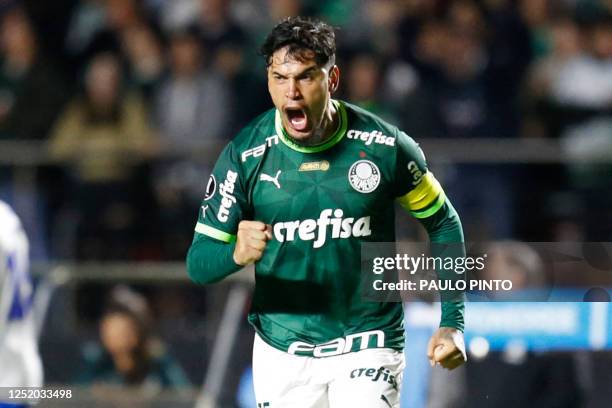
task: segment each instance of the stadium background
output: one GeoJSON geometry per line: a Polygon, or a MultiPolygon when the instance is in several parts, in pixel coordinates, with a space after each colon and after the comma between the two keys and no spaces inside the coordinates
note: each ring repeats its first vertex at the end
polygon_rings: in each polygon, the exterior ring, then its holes
{"type": "MultiPolygon", "coordinates": [[[[192,406],[199,391],[211,406],[239,406],[238,389],[249,360],[252,335],[244,320],[250,285],[249,276],[203,289],[188,283],[182,264],[210,169],[221,147],[251,118],[271,106],[266,88],[264,66],[256,51],[268,30],[282,17],[296,14],[320,16],[338,27],[338,62],[342,72],[340,98],[356,103],[395,123],[421,143],[435,172],[460,213],[468,241],[507,240],[554,242],[611,241],[612,217],[612,2],[605,0],[375,0],[233,0],[34,0],[0,2],[0,197],[12,204],[25,222],[38,283],[35,301],[41,329],[40,343],[47,383],[82,390],[73,406],[120,406],[140,401],[145,406],[192,406]],[[83,377],[89,357],[98,347],[98,322],[118,283],[127,284],[150,303],[154,330],[186,374],[191,390],[159,395],[157,388],[140,386],[112,394],[90,387],[83,377]]],[[[424,371],[412,382],[422,395],[404,406],[471,406],[606,407],[612,404],[612,376],[610,342],[596,345],[579,340],[556,347],[545,335],[536,350],[527,339],[520,351],[491,341],[490,352],[474,357],[461,382],[424,371]],[[461,396],[438,401],[446,387],[461,396]],[[529,405],[521,405],[506,394],[525,398],[529,405]]],[[[400,212],[397,231],[403,240],[424,238],[417,224],[400,212]]],[[[578,330],[591,331],[588,315],[578,330]]],[[[602,329],[612,339],[610,322],[602,329]]],[[[70,406],[56,400],[47,406],[70,406]]]]}

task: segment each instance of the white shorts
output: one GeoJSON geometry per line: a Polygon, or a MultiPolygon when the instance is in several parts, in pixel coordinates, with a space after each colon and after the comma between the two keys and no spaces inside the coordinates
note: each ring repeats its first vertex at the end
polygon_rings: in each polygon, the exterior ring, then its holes
{"type": "Polygon", "coordinates": [[[369,349],[331,357],[319,358],[292,355],[274,348],[266,343],[256,333],[253,351],[253,378],[257,408],[361,408],[395,408],[400,406],[400,388],[405,361],[403,352],[387,348],[379,349],[369,349]]]}

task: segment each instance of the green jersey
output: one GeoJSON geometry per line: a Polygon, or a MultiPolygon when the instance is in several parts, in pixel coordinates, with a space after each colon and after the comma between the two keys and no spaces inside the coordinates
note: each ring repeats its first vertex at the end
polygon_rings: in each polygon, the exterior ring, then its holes
{"type": "Polygon", "coordinates": [[[415,142],[404,133],[369,112],[347,103],[333,100],[339,116],[339,125],[334,134],[320,145],[308,147],[297,144],[289,138],[282,126],[279,113],[273,109],[260,116],[238,134],[222,152],[209,179],[196,228],[196,240],[205,238],[230,243],[235,242],[239,221],[256,220],[272,225],[273,238],[268,242],[262,258],[255,265],[256,286],[248,321],[268,344],[290,353],[322,357],[375,347],[403,348],[403,312],[401,303],[364,301],[361,297],[361,244],[365,242],[395,242],[394,203],[396,199],[417,218],[430,217],[445,204],[445,196],[439,184],[428,170],[423,153],[415,142]]]}

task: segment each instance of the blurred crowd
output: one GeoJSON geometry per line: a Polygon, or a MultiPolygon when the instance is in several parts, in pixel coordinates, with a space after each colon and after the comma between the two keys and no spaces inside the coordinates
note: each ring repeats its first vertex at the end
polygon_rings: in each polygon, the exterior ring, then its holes
{"type": "MultiPolygon", "coordinates": [[[[256,50],[271,27],[285,16],[301,14],[323,18],[338,28],[338,63],[343,73],[339,97],[369,109],[396,124],[417,140],[428,138],[557,138],[569,156],[584,159],[581,166],[542,166],[459,164],[437,169],[472,238],[518,238],[529,240],[610,240],[612,199],[606,186],[612,175],[610,164],[593,164],[612,157],[612,1],[602,0],[57,0],[52,2],[0,0],[0,140],[37,140],[46,145],[53,164],[38,167],[36,194],[30,198],[33,222],[34,254],[43,258],[158,260],[182,259],[189,244],[205,183],[220,147],[256,115],[272,106],[267,93],[264,62],[256,50]]],[[[15,203],[22,197],[15,168],[0,164],[0,196],[15,203]]]]}

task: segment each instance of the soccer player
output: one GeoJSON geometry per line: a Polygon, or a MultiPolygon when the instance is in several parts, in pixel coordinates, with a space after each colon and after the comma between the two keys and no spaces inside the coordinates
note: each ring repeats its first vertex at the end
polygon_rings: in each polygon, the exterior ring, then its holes
{"type": "MultiPolygon", "coordinates": [[[[297,17],[284,20],[271,31],[261,49],[267,64],[268,88],[275,108],[265,112],[240,132],[221,153],[206,187],[186,265],[191,279],[200,284],[216,282],[254,262],[256,285],[249,320],[256,332],[253,354],[254,386],[258,407],[399,407],[399,388],[403,367],[403,312],[401,303],[364,301],[360,294],[361,243],[395,241],[394,204],[396,200],[424,225],[432,242],[463,243],[463,234],[458,216],[431,172],[418,145],[406,134],[372,114],[349,103],[330,98],[339,86],[340,70],[335,64],[335,37],[333,29],[324,22],[297,17]]],[[[459,300],[442,302],[442,322],[428,344],[430,362],[451,369],[466,361],[463,343],[463,302],[459,300]]]]}
{"type": "MultiPolygon", "coordinates": [[[[0,387],[9,387],[14,390],[26,387],[40,387],[42,383],[42,365],[39,354],[34,320],[31,312],[32,298],[32,285],[28,271],[29,265],[29,246],[27,237],[17,216],[7,204],[0,200],[0,387]]],[[[26,407],[17,400],[9,400],[10,395],[1,395],[0,400],[0,408],[17,407],[26,407]]]]}

